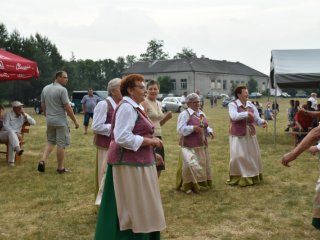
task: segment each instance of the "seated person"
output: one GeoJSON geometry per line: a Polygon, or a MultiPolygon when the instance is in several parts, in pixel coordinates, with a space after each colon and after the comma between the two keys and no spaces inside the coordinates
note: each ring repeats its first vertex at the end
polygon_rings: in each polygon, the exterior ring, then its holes
{"type": "Polygon", "coordinates": [[[273,120],[273,112],[270,106],[270,104],[269,102],[266,106],[266,110],[264,112],[265,120],[273,120]]]}
{"type": "Polygon", "coordinates": [[[23,151],[20,147],[20,143],[19,143],[22,137],[21,134],[21,130],[24,123],[27,122],[31,125],[35,125],[35,120],[26,113],[24,112],[22,103],[18,101],[14,101],[13,103],[12,101],[12,110],[5,115],[3,123],[3,127],[2,131],[4,131],[8,133],[3,133],[7,139],[9,143],[8,148],[9,146],[8,153],[8,162],[9,166],[14,166],[15,158],[14,154],[12,153],[14,152],[19,155],[22,155],[23,151]]]}
{"type": "MultiPolygon", "coordinates": [[[[295,115],[294,120],[295,118],[295,125],[294,130],[296,131],[303,132],[307,132],[312,129],[313,118],[304,111],[298,111],[295,115]]],[[[300,135],[297,135],[298,141],[298,143],[306,136],[303,134],[300,135]]],[[[303,104],[302,107],[305,110],[307,110],[308,109],[307,104],[303,104]]]]}

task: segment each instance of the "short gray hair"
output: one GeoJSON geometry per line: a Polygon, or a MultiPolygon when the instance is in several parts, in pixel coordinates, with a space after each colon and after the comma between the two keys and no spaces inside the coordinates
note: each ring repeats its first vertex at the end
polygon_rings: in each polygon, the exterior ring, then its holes
{"type": "Polygon", "coordinates": [[[111,95],[112,90],[119,86],[120,86],[121,80],[120,78],[115,78],[111,80],[108,82],[107,91],[108,89],[108,95],[111,95]]]}
{"type": "Polygon", "coordinates": [[[200,101],[200,98],[198,94],[194,93],[189,93],[191,94],[187,95],[186,100],[187,104],[189,102],[196,101],[200,101]]]}

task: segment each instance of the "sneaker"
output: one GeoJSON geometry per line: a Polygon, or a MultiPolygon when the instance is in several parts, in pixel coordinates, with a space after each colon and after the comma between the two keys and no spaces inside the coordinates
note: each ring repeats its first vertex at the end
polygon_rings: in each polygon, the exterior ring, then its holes
{"type": "Polygon", "coordinates": [[[8,166],[13,167],[15,166],[15,163],[14,162],[10,162],[9,161],[8,166]]]}
{"type": "Polygon", "coordinates": [[[39,161],[38,166],[38,171],[41,172],[45,172],[45,162],[43,161],[39,161]]]}
{"type": "Polygon", "coordinates": [[[57,171],[57,173],[61,174],[68,173],[72,172],[68,169],[64,168],[63,169],[59,169],[55,170],[57,171]]]}
{"type": "Polygon", "coordinates": [[[289,130],[289,128],[286,128],[284,131],[288,132],[289,130]]]}

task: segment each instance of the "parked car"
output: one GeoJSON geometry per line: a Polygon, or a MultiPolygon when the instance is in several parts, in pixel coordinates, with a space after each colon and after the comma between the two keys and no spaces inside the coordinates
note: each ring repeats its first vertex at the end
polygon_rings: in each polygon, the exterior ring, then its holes
{"type": "Polygon", "coordinates": [[[161,94],[160,92],[157,96],[157,100],[160,101],[162,101],[166,96],[166,94],[161,94]]]}
{"type": "MultiPolygon", "coordinates": [[[[84,95],[85,96],[87,93],[87,91],[73,91],[72,94],[72,103],[74,104],[73,108],[75,113],[79,113],[82,112],[82,106],[81,101],[84,95]]],[[[108,95],[108,91],[93,91],[93,94],[99,97],[99,101],[105,99],[108,95]]]]}
{"type": "Polygon", "coordinates": [[[307,98],[307,96],[306,92],[302,91],[298,91],[295,96],[295,97],[300,98],[307,98]]]}
{"type": "Polygon", "coordinates": [[[162,101],[162,111],[164,112],[171,111],[176,112],[180,112],[184,109],[184,105],[181,102],[181,97],[165,97],[162,101]]]}
{"type": "Polygon", "coordinates": [[[234,98],[236,97],[227,97],[229,98],[224,98],[222,102],[222,106],[224,107],[228,107],[228,104],[236,99],[234,98]]]}
{"type": "Polygon", "coordinates": [[[212,91],[209,91],[206,96],[207,99],[209,99],[213,97],[217,97],[219,100],[221,97],[220,93],[212,91]]]}
{"type": "Polygon", "coordinates": [[[230,98],[230,96],[228,94],[222,93],[220,95],[221,98],[230,98]]]}
{"type": "Polygon", "coordinates": [[[291,95],[285,92],[282,92],[281,95],[281,97],[288,98],[292,97],[291,96],[291,95]]]}
{"type": "Polygon", "coordinates": [[[249,98],[261,98],[262,94],[257,92],[253,92],[249,94],[249,98]]]}

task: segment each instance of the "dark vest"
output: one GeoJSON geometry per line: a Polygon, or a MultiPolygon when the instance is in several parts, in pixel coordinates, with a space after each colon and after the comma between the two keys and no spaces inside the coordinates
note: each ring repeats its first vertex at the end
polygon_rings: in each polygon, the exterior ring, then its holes
{"type": "MultiPolygon", "coordinates": [[[[99,147],[105,148],[109,148],[110,143],[111,141],[111,137],[109,136],[99,134],[95,134],[94,139],[94,144],[99,147]]],[[[106,124],[112,123],[111,122],[114,111],[114,109],[112,105],[109,100],[106,99],[108,109],[106,118],[105,123],[106,124]]]]}
{"type": "MultiPolygon", "coordinates": [[[[112,134],[111,141],[108,152],[108,164],[115,165],[131,165],[140,166],[151,165],[155,164],[155,154],[152,146],[142,146],[135,152],[131,150],[123,148],[115,142],[113,134],[116,118],[116,113],[120,106],[127,101],[123,100],[117,107],[114,114],[114,118],[112,120],[112,134]]],[[[151,121],[143,111],[138,108],[136,108],[138,115],[135,125],[132,131],[133,134],[151,138],[153,137],[154,127],[151,121]]],[[[125,121],[125,119],[116,119],[119,121],[125,121]]]]}
{"type": "Polygon", "coordinates": [[[202,113],[199,117],[193,114],[189,118],[187,125],[198,126],[204,127],[203,128],[203,134],[194,132],[186,136],[181,136],[180,141],[180,146],[191,148],[199,147],[204,146],[208,146],[207,141],[207,132],[208,122],[204,115],[202,113]]]}
{"type": "MultiPolygon", "coordinates": [[[[230,123],[231,122],[229,131],[230,135],[237,136],[245,136],[246,134],[247,125],[249,126],[251,135],[255,135],[256,133],[255,127],[254,124],[254,119],[250,119],[246,118],[245,119],[234,121],[230,119],[230,123]]],[[[250,107],[249,106],[246,110],[243,106],[237,106],[237,112],[242,113],[240,112],[245,112],[247,111],[252,113],[254,112],[252,108],[250,107]]],[[[236,104],[235,101],[234,103],[236,104]]]]}

